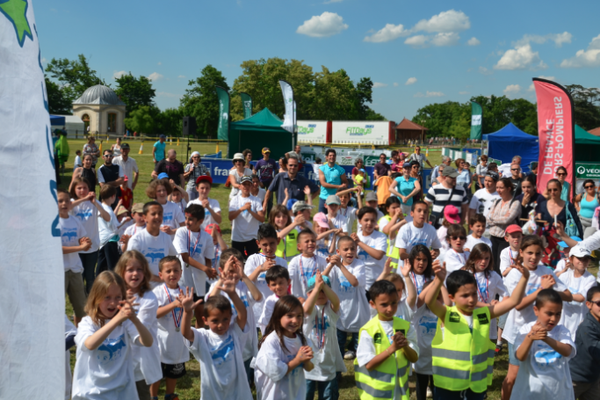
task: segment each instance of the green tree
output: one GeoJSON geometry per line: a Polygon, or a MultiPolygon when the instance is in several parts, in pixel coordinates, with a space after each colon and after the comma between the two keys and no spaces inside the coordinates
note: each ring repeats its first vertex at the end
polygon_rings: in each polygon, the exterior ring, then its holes
{"type": "Polygon", "coordinates": [[[156,132],[164,134],[168,136],[182,136],[182,130],[183,108],[179,107],[180,108],[170,108],[163,111],[157,116],[156,121],[156,132]]]}
{"type": "Polygon", "coordinates": [[[215,86],[221,86],[228,90],[230,89],[222,73],[211,65],[207,65],[201,72],[201,76],[194,80],[190,80],[188,84],[189,87],[180,102],[184,115],[195,117],[198,129],[198,134],[216,138],[219,118],[219,105],[217,95],[215,90],[215,86]]]}
{"type": "Polygon", "coordinates": [[[429,136],[449,136],[451,131],[452,125],[460,119],[464,112],[470,113],[470,103],[460,104],[462,103],[447,101],[449,102],[430,104],[417,110],[417,114],[413,117],[412,121],[429,129],[429,136]]]}
{"type": "Polygon", "coordinates": [[[155,133],[156,123],[155,123],[157,115],[161,112],[156,107],[150,106],[139,106],[138,109],[130,113],[130,117],[125,119],[124,121],[127,128],[137,132],[146,134],[151,135],[155,133]]]}
{"type": "Polygon", "coordinates": [[[99,84],[105,85],[105,82],[97,76],[97,72],[91,68],[85,56],[80,54],[77,60],[61,59],[57,59],[53,58],[48,64],[46,68],[46,73],[61,84],[59,89],[62,91],[64,98],[68,100],[70,104],[75,100],[82,95],[85,90],[92,86],[99,84]]]}
{"type": "Polygon", "coordinates": [[[580,85],[569,85],[565,87],[573,99],[574,111],[574,123],[586,130],[593,129],[600,126],[600,90],[593,88],[586,88],[580,85]]]}
{"type": "Polygon", "coordinates": [[[353,83],[347,74],[343,69],[335,72],[330,72],[326,67],[322,66],[322,71],[315,75],[315,94],[312,106],[312,112],[313,119],[324,120],[354,120],[358,119],[359,113],[359,103],[357,93],[353,83]]]}
{"type": "Polygon", "coordinates": [[[47,92],[49,110],[50,114],[58,114],[62,115],[67,114],[69,115],[72,114],[72,105],[70,101],[65,96],[59,85],[45,77],[46,88],[47,92]]]}
{"type": "Polygon", "coordinates": [[[152,82],[148,78],[141,76],[138,78],[134,77],[131,72],[116,79],[117,87],[115,92],[126,105],[127,115],[136,110],[141,106],[150,106],[154,104],[153,100],[155,96],[155,90],[152,86],[152,82]]]}

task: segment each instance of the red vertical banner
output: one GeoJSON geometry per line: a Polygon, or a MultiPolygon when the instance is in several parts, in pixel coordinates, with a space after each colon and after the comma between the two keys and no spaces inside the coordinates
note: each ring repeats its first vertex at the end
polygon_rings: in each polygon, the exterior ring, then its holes
{"type": "Polygon", "coordinates": [[[570,95],[564,87],[557,83],[539,78],[533,78],[537,100],[539,147],[539,158],[537,182],[538,191],[543,193],[549,180],[556,178],[556,169],[560,166],[564,166],[568,172],[566,180],[574,191],[575,187],[574,132],[573,109],[573,103],[570,95]]]}

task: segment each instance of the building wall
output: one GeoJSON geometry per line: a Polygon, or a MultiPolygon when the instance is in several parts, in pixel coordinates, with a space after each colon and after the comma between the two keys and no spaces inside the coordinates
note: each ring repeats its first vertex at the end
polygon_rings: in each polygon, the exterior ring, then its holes
{"type": "Polygon", "coordinates": [[[81,119],[86,113],[89,117],[90,121],[90,133],[103,135],[107,134],[108,128],[108,114],[113,113],[117,114],[116,132],[110,134],[122,135],[123,137],[125,129],[124,125],[125,111],[125,106],[101,105],[83,105],[75,104],[73,107],[73,115],[77,116],[81,119]]]}

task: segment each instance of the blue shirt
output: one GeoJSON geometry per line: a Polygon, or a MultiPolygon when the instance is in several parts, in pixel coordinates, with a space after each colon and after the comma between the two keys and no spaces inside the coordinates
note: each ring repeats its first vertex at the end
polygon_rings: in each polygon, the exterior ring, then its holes
{"type": "Polygon", "coordinates": [[[162,142],[159,141],[155,142],[154,147],[156,148],[155,155],[155,160],[158,162],[164,159],[165,159],[165,154],[166,142],[160,143],[162,142]]]}
{"type": "Polygon", "coordinates": [[[470,182],[470,171],[465,169],[466,170],[461,171],[458,176],[457,179],[457,183],[460,184],[467,184],[467,186],[470,182]]]}
{"type": "MultiPolygon", "coordinates": [[[[326,182],[333,185],[342,185],[341,176],[345,174],[345,170],[340,166],[336,164],[332,167],[327,164],[323,164],[319,169],[323,172],[326,182]]],[[[321,185],[320,198],[321,198],[326,200],[329,195],[335,195],[338,189],[334,188],[326,188],[321,185]]]]}
{"type": "MultiPolygon", "coordinates": [[[[400,194],[404,196],[408,196],[415,188],[414,182],[418,180],[410,176],[407,182],[405,178],[406,177],[402,176],[395,179],[398,184],[397,186],[397,190],[400,194]]],[[[413,202],[413,197],[407,200],[406,205],[411,206],[413,202]]],[[[404,204],[401,199],[400,200],[402,204],[404,204]]]]}

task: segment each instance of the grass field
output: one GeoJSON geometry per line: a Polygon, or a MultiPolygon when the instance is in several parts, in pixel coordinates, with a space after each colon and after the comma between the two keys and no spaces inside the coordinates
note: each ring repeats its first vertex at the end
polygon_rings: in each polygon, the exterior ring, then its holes
{"type": "MultiPolygon", "coordinates": [[[[150,179],[150,174],[154,167],[152,159],[152,142],[145,141],[144,146],[144,154],[138,154],[139,142],[130,142],[132,148],[129,156],[136,160],[140,171],[140,176],[137,186],[134,191],[134,202],[145,202],[149,200],[145,193],[145,189],[150,179]]],[[[191,356],[191,360],[186,364],[187,374],[184,378],[179,380],[177,386],[177,392],[181,400],[197,400],[200,396],[200,384],[199,363],[191,356]]],[[[488,393],[488,399],[495,400],[500,398],[500,388],[507,369],[508,360],[505,347],[503,351],[496,359],[493,384],[488,393]]],[[[353,366],[351,362],[345,361],[348,372],[344,374],[340,386],[340,400],[359,399],[354,382],[353,366]]],[[[69,140],[71,156],[66,165],[66,169],[60,187],[67,188],[71,178],[74,155],[75,149],[82,149],[85,142],[81,140],[69,140]]],[[[229,190],[222,185],[215,185],[211,191],[210,197],[217,199],[224,211],[228,201],[229,190]]],[[[220,226],[225,242],[230,243],[231,226],[229,220],[225,217],[226,211],[222,212],[224,217],[220,226]]],[[[191,144],[192,151],[198,151],[202,154],[215,153],[215,144],[191,144]]],[[[167,144],[167,149],[173,148],[177,151],[180,162],[184,160],[186,149],[185,143],[181,142],[178,147],[174,141],[172,146],[167,144]]],[[[439,164],[441,160],[441,154],[439,149],[428,152],[431,165],[439,164]]],[[[70,316],[74,313],[67,299],[66,314],[70,316]]],[[[75,361],[75,349],[71,349],[71,365],[73,368],[75,361]]],[[[411,377],[410,384],[413,399],[415,397],[414,391],[415,383],[411,377]]],[[[106,142],[102,144],[104,149],[109,148],[115,141],[106,142]]],[[[219,149],[226,153],[226,148],[220,145],[219,149]]],[[[161,389],[160,396],[164,396],[164,385],[161,389]]],[[[401,148],[406,152],[412,152],[410,148],[401,148]]]]}

